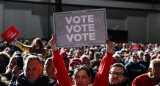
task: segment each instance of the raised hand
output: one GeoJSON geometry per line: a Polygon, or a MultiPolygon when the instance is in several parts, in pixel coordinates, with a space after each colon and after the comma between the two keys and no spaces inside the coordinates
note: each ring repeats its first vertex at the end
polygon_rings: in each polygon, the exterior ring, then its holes
{"type": "Polygon", "coordinates": [[[110,41],[109,38],[106,42],[106,47],[107,53],[113,54],[113,48],[115,47],[115,43],[110,41]]]}
{"type": "Polygon", "coordinates": [[[23,71],[18,69],[21,67],[15,66],[12,71],[13,76],[17,77],[18,78],[20,73],[23,71]]]}
{"type": "Polygon", "coordinates": [[[57,40],[55,35],[52,35],[52,37],[49,42],[49,43],[51,47],[53,52],[56,52],[57,50],[57,48],[55,46],[57,40]]]}

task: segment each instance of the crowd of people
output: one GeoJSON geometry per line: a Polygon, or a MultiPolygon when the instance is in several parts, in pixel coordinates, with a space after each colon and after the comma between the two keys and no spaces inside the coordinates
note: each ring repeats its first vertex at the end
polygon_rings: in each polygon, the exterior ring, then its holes
{"type": "Polygon", "coordinates": [[[108,39],[104,45],[100,45],[84,46],[65,48],[66,47],[56,48],[55,44],[57,40],[55,35],[52,35],[52,38],[48,41],[43,40],[40,38],[36,38],[32,40],[16,40],[9,44],[5,41],[0,43],[0,86],[160,86],[160,48],[158,44],[146,44],[138,43],[139,47],[140,46],[138,50],[132,50],[131,43],[116,43],[112,42],[108,39]]]}

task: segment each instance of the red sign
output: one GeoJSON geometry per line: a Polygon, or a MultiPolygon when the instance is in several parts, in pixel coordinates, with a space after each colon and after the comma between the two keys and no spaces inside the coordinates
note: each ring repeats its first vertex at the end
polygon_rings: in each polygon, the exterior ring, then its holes
{"type": "Polygon", "coordinates": [[[140,47],[139,45],[132,45],[131,48],[131,50],[136,51],[138,51],[140,47]]]}
{"type": "Polygon", "coordinates": [[[1,34],[1,37],[9,43],[11,43],[16,37],[20,35],[20,34],[16,28],[12,25],[11,27],[6,30],[6,31],[1,34]]]}

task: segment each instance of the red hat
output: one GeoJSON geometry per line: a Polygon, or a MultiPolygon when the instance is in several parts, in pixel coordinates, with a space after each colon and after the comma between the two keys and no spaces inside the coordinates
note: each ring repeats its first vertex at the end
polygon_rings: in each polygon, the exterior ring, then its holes
{"type": "Polygon", "coordinates": [[[73,63],[77,63],[78,65],[82,65],[83,64],[81,60],[78,58],[74,58],[70,60],[69,65],[70,67],[73,63]]]}

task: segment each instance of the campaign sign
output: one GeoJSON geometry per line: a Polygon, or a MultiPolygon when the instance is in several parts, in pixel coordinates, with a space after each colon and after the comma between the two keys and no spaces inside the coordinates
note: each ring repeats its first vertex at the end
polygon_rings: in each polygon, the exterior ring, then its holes
{"type": "Polygon", "coordinates": [[[107,34],[106,29],[107,31],[106,18],[106,13],[105,9],[93,9],[89,10],[85,10],[71,11],[65,12],[53,13],[53,22],[55,34],[57,38],[57,41],[56,46],[59,47],[70,47],[85,46],[98,44],[102,44],[106,43],[107,34]]]}
{"type": "Polygon", "coordinates": [[[139,45],[131,45],[131,50],[136,51],[138,51],[140,47],[139,45]]]}
{"type": "Polygon", "coordinates": [[[11,26],[11,27],[6,30],[6,31],[1,34],[1,37],[9,43],[11,43],[16,37],[20,35],[20,34],[17,29],[13,26],[11,26]]]}

